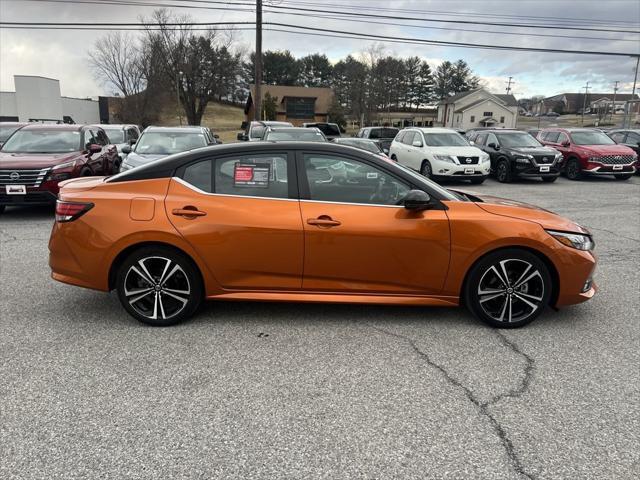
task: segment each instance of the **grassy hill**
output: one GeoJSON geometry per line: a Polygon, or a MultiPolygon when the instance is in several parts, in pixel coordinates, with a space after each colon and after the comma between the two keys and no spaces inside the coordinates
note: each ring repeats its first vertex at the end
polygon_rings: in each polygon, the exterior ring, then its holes
{"type": "MultiPolygon", "coordinates": [[[[241,124],[245,119],[243,108],[225,104],[212,102],[208,104],[207,108],[203,117],[202,125],[210,128],[217,134],[218,134],[223,142],[228,143],[236,140],[236,136],[240,129],[241,124]]],[[[168,126],[179,125],[179,119],[178,112],[175,105],[167,105],[161,114],[158,125],[168,126]]],[[[182,117],[182,123],[186,124],[185,115],[181,111],[182,117]]]]}

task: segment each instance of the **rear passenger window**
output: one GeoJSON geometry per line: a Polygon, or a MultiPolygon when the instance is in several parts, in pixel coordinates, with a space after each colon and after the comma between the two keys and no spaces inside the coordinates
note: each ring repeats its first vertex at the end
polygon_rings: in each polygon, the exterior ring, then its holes
{"type": "Polygon", "coordinates": [[[209,193],[213,193],[212,176],[212,160],[204,160],[186,167],[183,177],[184,180],[195,187],[205,192],[209,193]]]}
{"type": "Polygon", "coordinates": [[[288,198],[288,184],[287,161],[285,154],[273,154],[271,155],[249,155],[230,158],[217,159],[215,164],[214,187],[215,193],[222,194],[278,198],[288,198]]]}
{"type": "Polygon", "coordinates": [[[405,137],[406,132],[402,131],[400,131],[396,136],[394,140],[394,141],[402,143],[403,141],[404,135],[405,137]]]}
{"type": "Polygon", "coordinates": [[[287,163],[286,155],[282,154],[273,155],[248,155],[229,158],[208,159],[190,165],[185,168],[182,180],[207,193],[276,198],[289,198],[287,163]]]}
{"type": "Polygon", "coordinates": [[[487,139],[487,134],[478,134],[474,142],[475,144],[480,145],[485,145],[486,137],[487,139]]]}
{"type": "Polygon", "coordinates": [[[557,143],[560,132],[547,132],[545,137],[544,140],[544,141],[552,143],[557,143]]]}
{"type": "Polygon", "coordinates": [[[407,131],[403,139],[402,143],[406,144],[407,145],[412,145],[414,140],[415,134],[413,131],[407,131]]]}

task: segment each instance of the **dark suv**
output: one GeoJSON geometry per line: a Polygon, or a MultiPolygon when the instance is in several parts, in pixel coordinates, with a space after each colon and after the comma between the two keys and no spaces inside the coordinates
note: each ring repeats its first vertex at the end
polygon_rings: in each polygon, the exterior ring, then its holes
{"type": "Polygon", "coordinates": [[[112,174],[117,155],[116,147],[110,144],[107,136],[101,128],[92,126],[68,125],[29,124],[12,134],[0,150],[0,213],[9,205],[31,205],[54,204],[57,198],[59,182],[75,177],[112,174]]]}
{"type": "Polygon", "coordinates": [[[565,165],[565,173],[570,180],[578,180],[585,175],[612,175],[618,180],[626,180],[632,177],[636,169],[637,155],[633,150],[623,145],[616,144],[613,140],[600,130],[581,128],[550,128],[541,131],[538,138],[542,143],[557,149],[563,154],[565,165]]]}
{"type": "Polygon", "coordinates": [[[555,181],[560,174],[563,158],[560,152],[552,148],[544,146],[529,134],[522,131],[500,129],[498,130],[486,130],[478,132],[473,141],[476,146],[490,155],[491,163],[491,171],[496,177],[499,182],[507,183],[512,181],[515,177],[539,177],[545,182],[550,183],[555,181]]]}
{"type": "Polygon", "coordinates": [[[400,129],[392,127],[367,127],[360,129],[356,135],[357,138],[363,138],[375,141],[380,145],[384,153],[388,155],[390,146],[395,137],[398,133],[400,129]]]}

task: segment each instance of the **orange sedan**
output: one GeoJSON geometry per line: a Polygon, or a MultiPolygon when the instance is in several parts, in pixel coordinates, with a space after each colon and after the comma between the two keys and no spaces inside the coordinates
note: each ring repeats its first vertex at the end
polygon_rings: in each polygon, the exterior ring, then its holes
{"type": "Polygon", "coordinates": [[[104,291],[116,290],[124,308],[139,321],[158,326],[175,324],[193,315],[204,299],[362,303],[428,306],[455,306],[462,303],[479,319],[498,327],[519,327],[533,320],[548,306],[559,307],[589,300],[597,290],[591,278],[595,265],[592,236],[583,227],[545,210],[511,201],[450,191],[385,158],[356,148],[328,143],[255,143],[208,147],[169,157],[114,176],[73,179],[62,183],[49,248],[52,277],[61,282],[104,291]]]}

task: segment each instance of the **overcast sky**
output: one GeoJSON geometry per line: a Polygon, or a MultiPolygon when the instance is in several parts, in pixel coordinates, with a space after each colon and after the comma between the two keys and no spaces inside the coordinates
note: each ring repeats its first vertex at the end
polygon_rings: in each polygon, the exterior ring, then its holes
{"type": "MultiPolygon", "coordinates": [[[[421,28],[406,26],[407,20],[368,19],[374,23],[267,13],[264,20],[347,31],[447,41],[640,54],[640,35],[626,32],[640,29],[640,1],[636,0],[403,0],[263,0],[265,4],[339,10],[356,7],[355,11],[407,17],[483,22],[557,24],[561,29],[542,29],[447,23],[423,23],[421,28]],[[539,37],[522,35],[507,35],[501,32],[531,33],[572,37],[596,37],[600,39],[539,37]],[[568,26],[614,29],[612,33],[569,30],[568,26]],[[473,32],[434,29],[425,27],[477,30],[473,32]]],[[[630,93],[636,60],[628,57],[520,52],[384,43],[387,53],[400,56],[417,55],[429,61],[433,67],[444,60],[464,59],[494,93],[504,93],[507,77],[514,77],[513,93],[517,96],[548,95],[569,91],[578,91],[589,81],[593,92],[611,92],[614,80],[620,82],[621,91],[630,93]]],[[[112,94],[113,90],[97,81],[88,66],[87,55],[96,39],[105,33],[96,31],[33,30],[0,29],[0,91],[14,91],[13,75],[37,75],[60,79],[62,95],[82,97],[112,94]]],[[[142,15],[150,15],[156,6],[58,3],[24,0],[0,0],[0,20],[4,22],[77,22],[85,24],[98,24],[102,22],[137,22],[142,15]]],[[[370,41],[318,37],[276,32],[264,32],[264,50],[290,50],[296,57],[319,51],[335,62],[351,53],[359,53],[371,45],[370,41]]],[[[198,22],[235,21],[254,21],[254,12],[238,12],[239,7],[217,3],[223,10],[172,8],[176,12],[192,15],[198,22]]],[[[248,51],[254,47],[254,32],[237,32],[238,44],[248,51]]],[[[131,0],[132,3],[167,4],[190,4],[182,0],[131,0]]],[[[197,0],[193,5],[213,5],[197,0]]]]}

